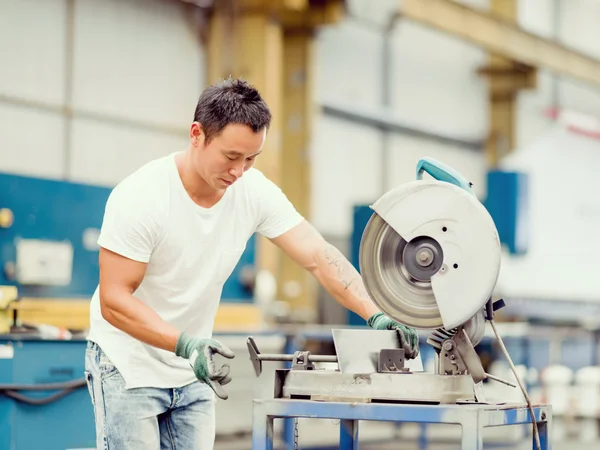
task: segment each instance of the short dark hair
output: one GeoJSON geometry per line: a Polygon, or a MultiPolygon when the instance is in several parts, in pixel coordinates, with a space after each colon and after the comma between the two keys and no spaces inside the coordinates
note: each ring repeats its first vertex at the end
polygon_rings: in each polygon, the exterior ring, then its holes
{"type": "Polygon", "coordinates": [[[194,120],[202,126],[207,144],[213,137],[218,136],[229,123],[236,123],[246,125],[251,128],[254,132],[258,132],[264,128],[269,128],[271,120],[271,113],[267,105],[256,88],[244,80],[229,78],[208,87],[201,93],[195,111],[194,120]]]}

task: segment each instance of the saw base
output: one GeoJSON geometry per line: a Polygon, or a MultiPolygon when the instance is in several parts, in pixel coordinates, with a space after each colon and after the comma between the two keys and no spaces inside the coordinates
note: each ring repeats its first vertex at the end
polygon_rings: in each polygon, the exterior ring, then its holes
{"type": "Polygon", "coordinates": [[[275,398],[344,402],[373,403],[411,403],[434,404],[449,404],[475,401],[474,388],[474,383],[471,375],[441,375],[430,373],[417,372],[409,373],[381,373],[361,374],[343,373],[332,370],[298,370],[280,369],[276,371],[275,384],[275,398]]]}

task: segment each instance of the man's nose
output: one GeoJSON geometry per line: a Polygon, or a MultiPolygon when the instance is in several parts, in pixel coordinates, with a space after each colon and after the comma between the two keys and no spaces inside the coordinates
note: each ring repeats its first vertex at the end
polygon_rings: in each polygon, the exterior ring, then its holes
{"type": "Polygon", "coordinates": [[[244,168],[244,165],[242,164],[236,164],[234,167],[230,168],[229,173],[231,175],[235,177],[236,179],[242,176],[244,168]]]}

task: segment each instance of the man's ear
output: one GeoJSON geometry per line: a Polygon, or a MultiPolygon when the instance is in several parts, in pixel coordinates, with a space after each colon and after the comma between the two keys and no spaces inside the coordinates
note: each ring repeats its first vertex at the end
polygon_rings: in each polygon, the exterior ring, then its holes
{"type": "Polygon", "coordinates": [[[193,122],[190,128],[190,140],[193,145],[197,147],[203,145],[205,141],[205,134],[203,129],[201,125],[197,122],[193,122]]]}

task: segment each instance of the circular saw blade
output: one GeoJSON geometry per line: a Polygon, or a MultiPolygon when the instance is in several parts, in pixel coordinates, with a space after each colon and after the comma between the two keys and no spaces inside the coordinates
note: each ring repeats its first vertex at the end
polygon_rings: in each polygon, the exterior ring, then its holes
{"type": "Polygon", "coordinates": [[[359,257],[360,272],[367,291],[380,310],[393,319],[405,325],[417,328],[437,328],[443,326],[443,322],[431,285],[430,281],[413,277],[404,262],[404,258],[407,242],[375,212],[370,219],[363,233],[360,246],[359,257]]]}

